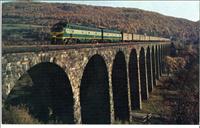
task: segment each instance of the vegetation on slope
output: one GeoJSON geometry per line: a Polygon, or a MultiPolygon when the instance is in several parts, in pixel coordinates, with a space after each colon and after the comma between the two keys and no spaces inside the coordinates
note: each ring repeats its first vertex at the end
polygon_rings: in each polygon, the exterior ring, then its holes
{"type": "Polygon", "coordinates": [[[28,111],[29,111],[25,106],[21,105],[22,106],[3,106],[2,109],[2,123],[5,124],[39,124],[40,122],[36,119],[31,116],[28,111]]]}
{"type": "MultiPolygon", "coordinates": [[[[135,110],[132,112],[138,112],[147,114],[151,113],[152,117],[149,122],[144,123],[159,124],[199,124],[199,51],[197,46],[187,45],[184,47],[179,47],[179,53],[175,57],[171,57],[167,56],[164,60],[169,71],[170,75],[165,74],[165,76],[161,78],[158,82],[157,86],[155,86],[153,91],[150,95],[150,97],[147,101],[143,101],[142,104],[143,107],[142,110],[135,110]]],[[[140,121],[135,123],[141,123],[140,121]]]]}
{"type": "MultiPolygon", "coordinates": [[[[140,10],[141,9],[121,8],[105,7],[101,7],[84,5],[53,3],[4,3],[2,8],[3,12],[2,14],[3,18],[3,24],[25,24],[38,25],[43,26],[43,28],[34,30],[39,34],[45,36],[45,38],[38,37],[37,40],[48,39],[48,34],[50,30],[49,28],[54,24],[60,21],[64,21],[74,23],[85,25],[96,26],[102,26],[107,28],[120,30],[126,32],[144,34],[155,36],[160,36],[170,38],[171,36],[177,40],[191,42],[198,42],[198,22],[194,22],[184,19],[176,18],[162,15],[158,13],[140,10]]],[[[3,35],[3,40],[8,40],[9,36],[6,34],[3,35]]]]}
{"type": "Polygon", "coordinates": [[[169,80],[165,82],[165,85],[168,85],[168,88],[177,92],[179,94],[174,98],[176,99],[171,99],[168,101],[172,103],[170,104],[173,104],[172,109],[171,118],[175,120],[175,123],[180,124],[198,124],[199,122],[199,50],[197,46],[193,45],[188,45],[184,47],[178,47],[179,51],[176,57],[171,57],[174,62],[175,60],[176,64],[170,62],[166,62],[167,64],[165,65],[172,65],[167,68],[170,69],[171,67],[171,72],[173,73],[169,78],[169,80]],[[178,60],[177,58],[180,58],[185,61],[182,61],[178,60]],[[174,68],[174,67],[178,67],[179,68],[174,68]]]}

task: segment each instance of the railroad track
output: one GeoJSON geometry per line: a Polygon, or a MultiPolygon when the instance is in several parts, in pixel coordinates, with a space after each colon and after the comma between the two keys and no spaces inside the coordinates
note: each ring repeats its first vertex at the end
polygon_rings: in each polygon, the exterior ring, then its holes
{"type": "MultiPolygon", "coordinates": [[[[122,46],[135,45],[151,43],[157,43],[155,42],[122,42],[120,43],[106,43],[90,44],[80,44],[64,45],[28,45],[30,46],[25,45],[17,46],[18,45],[14,46],[3,46],[2,49],[2,54],[12,53],[16,53],[31,52],[36,52],[47,51],[64,50],[73,49],[90,48],[100,48],[109,47],[122,46]]],[[[162,43],[167,43],[165,42],[164,42],[162,43]]]]}

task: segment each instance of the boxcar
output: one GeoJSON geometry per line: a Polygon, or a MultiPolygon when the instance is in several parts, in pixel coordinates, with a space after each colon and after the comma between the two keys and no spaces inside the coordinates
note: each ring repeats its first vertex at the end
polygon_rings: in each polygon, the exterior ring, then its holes
{"type": "Polygon", "coordinates": [[[126,33],[122,33],[123,35],[122,34],[123,40],[123,41],[128,42],[132,41],[133,39],[133,34],[126,33]]]}
{"type": "Polygon", "coordinates": [[[135,41],[139,41],[140,39],[140,35],[138,34],[133,34],[133,40],[135,41]]]}
{"type": "Polygon", "coordinates": [[[142,41],[146,38],[145,37],[144,35],[140,35],[140,41],[142,41]]]}
{"type": "Polygon", "coordinates": [[[151,41],[155,41],[155,38],[157,37],[149,36],[149,40],[151,41]]]}

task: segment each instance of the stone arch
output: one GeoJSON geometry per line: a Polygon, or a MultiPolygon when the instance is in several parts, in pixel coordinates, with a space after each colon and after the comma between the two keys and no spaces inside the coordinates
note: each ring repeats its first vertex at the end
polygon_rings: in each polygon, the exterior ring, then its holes
{"type": "Polygon", "coordinates": [[[51,123],[48,121],[54,121],[60,123],[74,123],[74,115],[73,104],[74,106],[73,95],[71,85],[68,77],[64,70],[61,67],[54,63],[47,62],[43,62],[36,65],[31,68],[18,80],[17,85],[11,91],[8,97],[8,101],[7,102],[12,105],[14,105],[25,104],[29,109],[29,113],[39,120],[43,122],[44,123],[51,123]]]}
{"type": "Polygon", "coordinates": [[[153,86],[156,86],[156,65],[155,52],[154,46],[152,46],[152,55],[151,53],[152,59],[151,58],[152,62],[152,76],[153,86]]]}
{"type": "Polygon", "coordinates": [[[129,76],[130,86],[131,102],[131,108],[132,110],[139,109],[140,109],[141,104],[140,99],[140,90],[138,76],[138,64],[137,53],[135,49],[132,49],[131,54],[130,52],[129,65],[129,76]]]}
{"type": "Polygon", "coordinates": [[[125,56],[124,56],[123,52],[119,51],[116,55],[113,63],[112,76],[112,86],[113,94],[114,106],[115,120],[129,121],[129,117],[128,96],[128,89],[127,76],[127,72],[125,56]]]}
{"type": "Polygon", "coordinates": [[[147,75],[148,89],[149,92],[152,92],[153,87],[152,78],[152,66],[151,65],[152,61],[151,56],[150,47],[147,47],[146,57],[147,71],[147,75]]]}
{"type": "Polygon", "coordinates": [[[82,123],[87,124],[106,124],[110,123],[110,105],[109,92],[109,88],[108,73],[105,61],[104,60],[101,56],[96,54],[97,55],[92,56],[87,64],[85,69],[84,70],[83,76],[81,81],[80,92],[80,97],[81,113],[82,123]]]}
{"type": "Polygon", "coordinates": [[[142,100],[147,100],[148,98],[148,88],[147,79],[146,74],[147,76],[146,72],[147,74],[146,67],[146,61],[144,48],[142,47],[140,51],[139,61],[140,71],[140,76],[141,90],[141,94],[142,100]]]}

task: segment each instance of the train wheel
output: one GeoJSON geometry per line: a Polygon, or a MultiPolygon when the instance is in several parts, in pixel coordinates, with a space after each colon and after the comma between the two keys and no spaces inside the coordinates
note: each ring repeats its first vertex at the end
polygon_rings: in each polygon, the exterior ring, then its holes
{"type": "Polygon", "coordinates": [[[76,43],[76,39],[68,39],[67,43],[65,44],[75,44],[76,43]]]}
{"type": "Polygon", "coordinates": [[[64,39],[63,42],[64,45],[68,44],[68,39],[64,39]]]}
{"type": "Polygon", "coordinates": [[[107,43],[112,43],[112,41],[110,40],[106,40],[109,42],[107,43]]]}
{"type": "Polygon", "coordinates": [[[54,42],[55,41],[51,40],[51,44],[54,44],[54,42]]]}
{"type": "Polygon", "coordinates": [[[51,44],[55,44],[56,43],[56,39],[52,39],[51,42],[51,44]]]}
{"type": "Polygon", "coordinates": [[[98,43],[97,42],[97,40],[92,40],[91,42],[94,44],[98,43]]]}
{"type": "Polygon", "coordinates": [[[76,43],[79,44],[80,42],[79,38],[78,40],[77,38],[76,43]]]}
{"type": "Polygon", "coordinates": [[[103,40],[99,40],[99,43],[105,43],[105,41],[103,40]]]}

